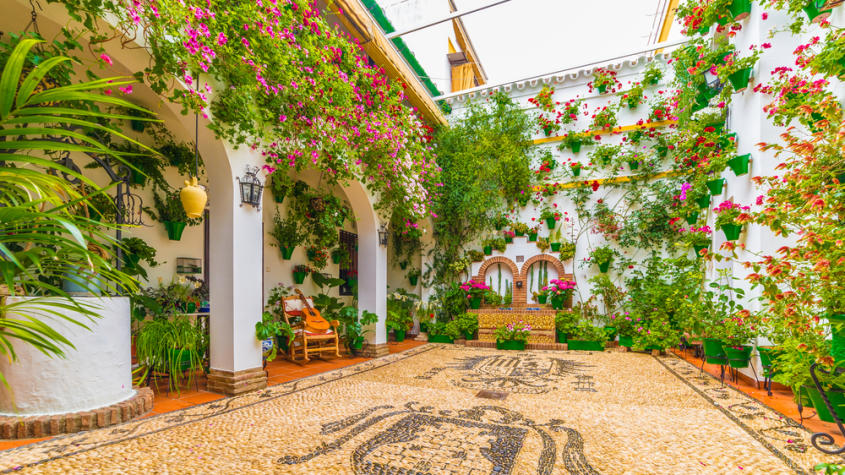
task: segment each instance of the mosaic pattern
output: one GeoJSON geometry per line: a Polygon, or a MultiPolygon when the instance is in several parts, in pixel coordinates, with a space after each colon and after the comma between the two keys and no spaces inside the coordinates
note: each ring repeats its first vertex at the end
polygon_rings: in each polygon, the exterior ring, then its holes
{"type": "Polygon", "coordinates": [[[548,310],[532,311],[511,311],[483,310],[478,313],[479,329],[478,338],[482,341],[496,341],[492,331],[509,323],[515,323],[522,320],[532,326],[532,332],[529,336],[528,342],[533,344],[554,343],[555,331],[555,311],[548,310]]]}
{"type": "Polygon", "coordinates": [[[675,357],[616,352],[591,353],[551,351],[503,352],[487,349],[432,344],[263,390],[105,429],[58,437],[44,442],[0,452],[0,470],[39,473],[163,473],[432,474],[702,473],[810,473],[815,463],[843,461],[841,457],[825,456],[809,445],[809,433],[796,424],[675,357]],[[504,399],[478,398],[479,390],[455,383],[478,377],[491,378],[483,390],[507,393],[504,399]],[[519,374],[519,385],[511,380],[519,374]]]}

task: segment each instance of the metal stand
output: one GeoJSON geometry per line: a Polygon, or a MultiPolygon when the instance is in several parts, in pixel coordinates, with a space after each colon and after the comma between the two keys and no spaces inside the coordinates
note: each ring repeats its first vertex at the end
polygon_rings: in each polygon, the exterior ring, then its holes
{"type": "MultiPolygon", "coordinates": [[[[837,455],[845,453],[845,446],[836,449],[834,438],[830,434],[822,432],[816,432],[811,437],[811,442],[813,446],[824,453],[832,455],[837,455]]],[[[816,388],[819,392],[824,403],[834,420],[841,434],[845,437],[845,428],[842,423],[816,375],[817,363],[813,363],[810,367],[810,373],[816,388]]],[[[845,369],[837,367],[835,370],[837,374],[845,373],[845,369]]],[[[822,368],[817,370],[825,374],[830,374],[830,372],[822,368]]]]}

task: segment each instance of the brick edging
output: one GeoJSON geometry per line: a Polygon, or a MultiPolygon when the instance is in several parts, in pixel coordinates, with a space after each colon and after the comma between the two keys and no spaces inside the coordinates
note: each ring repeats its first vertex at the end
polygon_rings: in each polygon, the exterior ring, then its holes
{"type": "MultiPolygon", "coordinates": [[[[526,346],[526,350],[568,350],[568,345],[559,343],[544,343],[540,344],[532,343],[528,343],[526,346]]],[[[455,344],[462,344],[469,347],[486,348],[496,348],[496,341],[464,340],[455,340],[455,344]]]]}
{"type": "Polygon", "coordinates": [[[13,439],[36,438],[68,433],[72,433],[111,426],[132,420],[150,412],[153,406],[153,392],[149,387],[136,388],[136,394],[128,399],[111,405],[92,410],[61,414],[37,416],[0,416],[0,439],[13,439]]]}

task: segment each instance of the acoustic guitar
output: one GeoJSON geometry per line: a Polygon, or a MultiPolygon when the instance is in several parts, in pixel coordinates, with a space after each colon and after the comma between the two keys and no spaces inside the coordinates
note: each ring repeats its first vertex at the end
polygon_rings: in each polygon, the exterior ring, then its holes
{"type": "Polygon", "coordinates": [[[306,331],[307,330],[313,333],[319,333],[324,332],[330,328],[330,324],[321,316],[320,312],[311,306],[303,293],[298,289],[294,289],[299,296],[303,304],[302,314],[304,318],[306,331]]]}

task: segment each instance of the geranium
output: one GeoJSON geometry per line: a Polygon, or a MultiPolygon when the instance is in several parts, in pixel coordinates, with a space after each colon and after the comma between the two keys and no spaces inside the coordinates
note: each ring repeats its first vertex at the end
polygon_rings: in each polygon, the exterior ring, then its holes
{"type": "Polygon", "coordinates": [[[727,224],[729,225],[742,224],[749,221],[752,217],[746,212],[750,211],[750,207],[741,205],[733,202],[732,200],[726,200],[713,209],[717,216],[715,224],[720,227],[727,224]]]}
{"type": "Polygon", "coordinates": [[[498,328],[494,332],[494,336],[498,342],[509,341],[527,341],[529,337],[532,327],[526,322],[520,320],[515,323],[510,323],[498,328]]]}
{"type": "Polygon", "coordinates": [[[554,279],[549,282],[549,285],[545,286],[541,289],[541,293],[550,297],[559,297],[568,298],[572,293],[576,287],[576,282],[566,280],[554,279]]]}
{"type": "Polygon", "coordinates": [[[463,290],[467,295],[467,299],[474,298],[478,298],[483,296],[486,292],[492,290],[483,282],[478,282],[474,280],[470,280],[460,285],[461,290],[463,290]]]}
{"type": "Polygon", "coordinates": [[[616,72],[603,68],[597,68],[593,74],[593,80],[588,83],[589,90],[591,93],[595,89],[601,93],[610,92],[615,92],[618,85],[620,85],[616,78],[617,74],[616,72]]]}

